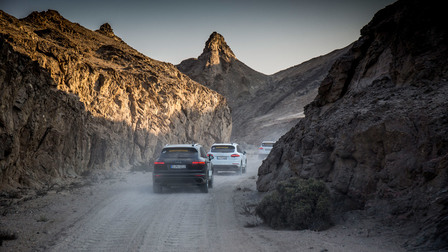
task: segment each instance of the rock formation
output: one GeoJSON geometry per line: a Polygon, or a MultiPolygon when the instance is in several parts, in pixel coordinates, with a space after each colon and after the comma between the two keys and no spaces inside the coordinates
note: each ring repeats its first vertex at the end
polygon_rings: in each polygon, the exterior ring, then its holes
{"type": "Polygon", "coordinates": [[[443,7],[440,1],[401,0],[378,12],[369,24],[362,29],[360,38],[343,57],[336,61],[326,78],[321,83],[316,99],[305,108],[305,117],[277,142],[271,153],[259,169],[257,187],[259,191],[269,191],[280,181],[292,176],[304,178],[317,178],[326,182],[333,194],[335,207],[340,212],[356,209],[363,209],[369,214],[380,218],[390,224],[403,224],[411,234],[407,248],[440,249],[448,248],[448,103],[448,30],[445,24],[443,7]]]}
{"type": "Polygon", "coordinates": [[[263,140],[276,140],[295,124],[303,114],[303,107],[315,98],[319,84],[327,74],[334,61],[345,52],[347,48],[341,49],[290,68],[270,76],[259,73],[239,61],[225,41],[223,36],[217,32],[213,32],[205,44],[203,52],[197,59],[193,58],[182,61],[177,67],[191,78],[225,96],[232,110],[233,127],[232,140],[252,144],[258,144],[263,140]]]}
{"type": "Polygon", "coordinates": [[[181,71],[194,80],[216,91],[221,94],[225,94],[230,107],[234,109],[240,106],[245,97],[253,97],[258,88],[266,83],[267,76],[253,70],[237,59],[232,51],[225,41],[223,36],[214,31],[206,42],[202,53],[197,59],[193,58],[182,61],[177,67],[181,71]]]}
{"type": "Polygon", "coordinates": [[[28,187],[38,188],[61,182],[67,178],[86,174],[93,170],[107,170],[149,167],[163,145],[170,143],[198,142],[208,146],[217,141],[229,141],[232,126],[229,108],[223,96],[193,81],[170,64],[157,61],[142,55],[115,36],[110,25],[105,24],[95,32],[67,20],[54,11],[35,12],[20,20],[0,11],[0,41],[1,45],[0,76],[0,177],[0,190],[28,187]]]}

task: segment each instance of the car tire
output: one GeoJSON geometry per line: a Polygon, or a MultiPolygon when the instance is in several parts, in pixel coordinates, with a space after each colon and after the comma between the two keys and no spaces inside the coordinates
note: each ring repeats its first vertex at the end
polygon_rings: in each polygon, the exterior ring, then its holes
{"type": "Polygon", "coordinates": [[[202,193],[208,193],[209,191],[209,182],[207,182],[205,183],[200,185],[200,189],[202,193]]]}
{"type": "Polygon", "coordinates": [[[153,192],[156,193],[161,193],[162,191],[162,185],[154,183],[153,186],[153,192]]]}
{"type": "Polygon", "coordinates": [[[209,179],[208,186],[209,188],[213,188],[213,177],[210,181],[209,179]]]}
{"type": "Polygon", "coordinates": [[[237,174],[240,175],[244,172],[241,171],[243,171],[242,162],[241,164],[238,170],[237,169],[237,174]]]}

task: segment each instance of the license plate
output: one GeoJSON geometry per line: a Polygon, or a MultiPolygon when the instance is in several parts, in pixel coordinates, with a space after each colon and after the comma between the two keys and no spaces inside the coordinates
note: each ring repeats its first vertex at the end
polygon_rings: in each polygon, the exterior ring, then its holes
{"type": "Polygon", "coordinates": [[[171,168],[174,169],[181,169],[186,168],[186,165],[171,165],[171,168]]]}
{"type": "Polygon", "coordinates": [[[228,157],[219,156],[218,155],[217,160],[226,160],[227,158],[228,157]]]}

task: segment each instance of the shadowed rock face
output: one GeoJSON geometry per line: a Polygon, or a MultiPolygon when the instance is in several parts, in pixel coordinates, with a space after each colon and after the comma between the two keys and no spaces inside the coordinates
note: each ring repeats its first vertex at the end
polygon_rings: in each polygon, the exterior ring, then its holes
{"type": "Polygon", "coordinates": [[[205,44],[203,52],[197,59],[188,59],[181,62],[177,67],[181,71],[200,83],[216,91],[226,97],[232,110],[233,129],[232,134],[232,141],[241,142],[258,145],[263,140],[276,140],[295,124],[303,115],[303,107],[315,98],[319,84],[323,79],[336,59],[346,52],[347,48],[337,50],[326,55],[313,59],[270,76],[259,73],[239,61],[225,41],[221,34],[213,32],[205,44]]]}
{"type": "Polygon", "coordinates": [[[4,144],[0,148],[0,168],[1,189],[23,186],[40,187],[94,170],[110,170],[134,167],[149,167],[163,145],[170,143],[198,142],[209,147],[214,141],[229,141],[232,126],[229,106],[221,95],[193,81],[170,64],[151,59],[134,50],[113,34],[112,28],[106,24],[94,32],[66,20],[55,11],[35,12],[20,20],[0,11],[0,39],[2,54],[0,65],[0,138],[4,144]]]}
{"type": "Polygon", "coordinates": [[[273,189],[276,183],[289,177],[316,178],[324,180],[332,190],[336,209],[341,212],[353,209],[365,209],[368,213],[384,219],[390,224],[407,224],[408,232],[416,235],[407,243],[408,248],[418,247],[440,249],[448,247],[447,231],[448,175],[448,58],[448,31],[443,19],[445,15],[440,1],[399,1],[377,13],[371,22],[362,29],[360,38],[345,55],[335,63],[327,76],[322,82],[316,99],[305,108],[305,117],[276,143],[271,153],[259,169],[257,187],[260,192],[273,189]]]}

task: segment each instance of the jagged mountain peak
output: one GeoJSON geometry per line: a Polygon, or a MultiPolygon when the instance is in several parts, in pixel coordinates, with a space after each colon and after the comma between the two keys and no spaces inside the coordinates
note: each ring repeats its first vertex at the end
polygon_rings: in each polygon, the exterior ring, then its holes
{"type": "Polygon", "coordinates": [[[225,41],[224,37],[220,34],[215,31],[211,34],[209,38],[206,42],[203,52],[199,57],[199,59],[206,59],[208,64],[206,65],[216,65],[220,64],[222,60],[229,62],[236,59],[235,55],[225,41]]]}

